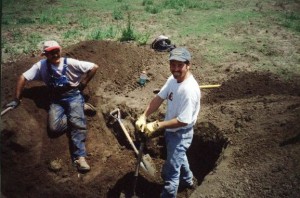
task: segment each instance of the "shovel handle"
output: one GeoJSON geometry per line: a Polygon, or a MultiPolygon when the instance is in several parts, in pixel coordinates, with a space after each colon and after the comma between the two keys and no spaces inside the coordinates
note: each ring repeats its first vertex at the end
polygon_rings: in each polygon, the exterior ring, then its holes
{"type": "MultiPolygon", "coordinates": [[[[142,159],[142,153],[139,152],[136,147],[134,143],[133,142],[133,141],[124,125],[119,118],[118,121],[125,135],[134,151],[138,157],[139,158],[141,157],[142,159]]],[[[139,161],[139,163],[144,170],[148,171],[143,161],[143,159],[137,161],[139,161]]]]}
{"type": "Polygon", "coordinates": [[[133,142],[133,141],[124,125],[121,121],[119,118],[118,121],[125,135],[133,149],[137,156],[139,153],[139,152],[136,147],[134,143],[133,142]]]}
{"type": "MultiPolygon", "coordinates": [[[[123,132],[125,135],[131,146],[138,157],[142,156],[140,157],[143,159],[139,160],[139,162],[140,166],[147,172],[149,172],[148,168],[150,168],[145,166],[147,166],[145,162],[144,161],[142,154],[143,156],[143,154],[138,151],[133,141],[124,125],[121,120],[120,110],[118,108],[116,109],[110,113],[111,116],[115,118],[121,127],[123,132]]],[[[150,173],[152,177],[152,174],[154,174],[154,173],[150,173]]]]}
{"type": "Polygon", "coordinates": [[[144,147],[144,143],[141,143],[139,150],[139,152],[137,162],[136,168],[134,176],[138,177],[139,169],[140,165],[142,162],[143,151],[144,147]]]}
{"type": "Polygon", "coordinates": [[[216,88],[220,87],[222,85],[219,84],[215,84],[217,85],[200,85],[199,87],[203,89],[216,88]]]}
{"type": "MultiPolygon", "coordinates": [[[[204,89],[217,88],[221,86],[220,84],[215,84],[213,85],[200,85],[199,88],[204,89]]],[[[158,94],[160,91],[160,89],[154,89],[153,92],[154,94],[158,94]]]]}
{"type": "Polygon", "coordinates": [[[138,151],[132,140],[132,139],[129,134],[127,130],[121,120],[121,115],[120,110],[121,109],[117,108],[111,112],[110,111],[110,115],[116,119],[120,125],[122,129],[122,131],[123,131],[131,146],[136,154],[137,156],[139,152],[138,151]]]}

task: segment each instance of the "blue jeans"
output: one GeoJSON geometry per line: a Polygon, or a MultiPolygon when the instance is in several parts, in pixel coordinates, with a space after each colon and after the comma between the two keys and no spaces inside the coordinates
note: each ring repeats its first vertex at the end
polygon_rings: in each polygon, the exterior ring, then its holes
{"type": "Polygon", "coordinates": [[[50,105],[48,122],[49,128],[52,132],[60,133],[68,129],[70,132],[71,140],[73,145],[72,154],[72,158],[73,160],[81,156],[86,157],[86,151],[85,144],[87,128],[86,124],[86,120],[84,112],[84,99],[79,90],[75,89],[68,92],[60,96],[53,99],[52,100],[50,105]]]}
{"type": "Polygon", "coordinates": [[[161,196],[163,198],[174,198],[176,197],[179,184],[180,181],[186,184],[192,184],[193,178],[193,174],[190,169],[188,161],[186,154],[187,149],[189,148],[192,142],[193,136],[193,129],[192,127],[188,129],[182,129],[175,132],[170,132],[166,131],[165,136],[167,152],[167,158],[163,167],[162,172],[162,177],[164,180],[164,187],[161,196]]]}

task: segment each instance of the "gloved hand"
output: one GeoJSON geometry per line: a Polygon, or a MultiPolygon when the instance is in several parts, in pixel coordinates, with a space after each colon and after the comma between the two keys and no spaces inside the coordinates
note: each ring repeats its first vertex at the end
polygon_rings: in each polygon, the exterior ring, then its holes
{"type": "Polygon", "coordinates": [[[153,136],[154,132],[155,132],[160,128],[159,121],[155,121],[147,124],[146,125],[144,132],[146,137],[151,138],[153,136]]]}
{"type": "Polygon", "coordinates": [[[4,108],[12,107],[13,109],[17,107],[20,103],[20,100],[16,98],[15,99],[4,106],[4,108]]]}
{"type": "Polygon", "coordinates": [[[142,114],[135,123],[136,128],[140,131],[143,132],[144,132],[144,129],[146,125],[146,116],[143,114],[142,114]]]}
{"type": "Polygon", "coordinates": [[[85,84],[81,82],[80,82],[78,86],[78,88],[81,92],[82,91],[85,89],[86,85],[87,84],[85,84]]]}

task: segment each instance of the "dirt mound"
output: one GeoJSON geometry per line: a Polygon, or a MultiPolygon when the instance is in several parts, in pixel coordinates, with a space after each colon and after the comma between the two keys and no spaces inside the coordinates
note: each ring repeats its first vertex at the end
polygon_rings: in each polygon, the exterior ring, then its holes
{"type": "MultiPolygon", "coordinates": [[[[49,136],[46,125],[48,104],[46,87],[38,82],[29,83],[24,92],[21,106],[2,117],[1,134],[1,160],[2,194],[7,197],[129,197],[132,193],[133,173],[136,161],[136,157],[117,122],[113,122],[110,112],[117,108],[121,109],[122,120],[130,132],[137,146],[139,142],[134,139],[134,120],[142,111],[153,96],[153,89],[160,88],[170,74],[167,59],[168,53],[153,52],[149,47],[142,47],[129,43],[120,43],[105,41],[80,42],[64,51],[65,56],[97,63],[101,68],[84,92],[86,100],[96,106],[97,112],[96,116],[88,116],[87,159],[93,169],[87,174],[78,173],[71,163],[68,135],[64,134],[58,137],[49,136]],[[150,80],[145,87],[140,87],[137,81],[142,70],[146,70],[150,80]]],[[[293,77],[287,82],[271,74],[254,72],[240,72],[230,77],[222,78],[223,82],[219,89],[203,90],[202,109],[196,126],[193,143],[188,153],[191,167],[200,185],[194,192],[187,190],[180,191],[178,197],[295,197],[300,194],[300,140],[299,136],[300,100],[299,77],[293,77]]],[[[162,181],[159,173],[165,157],[164,142],[163,136],[158,136],[147,143],[145,152],[151,155],[158,171],[155,179],[142,172],[138,179],[137,194],[141,197],[158,197],[162,187],[162,181]]],[[[26,57],[14,63],[8,63],[2,66],[2,104],[12,99],[17,77],[41,57],[26,57]]],[[[206,72],[212,70],[195,65],[192,72],[200,82],[214,81],[212,75],[208,76],[206,72]]],[[[149,119],[163,118],[164,106],[159,112],[149,119]]],[[[194,60],[201,61],[201,57],[194,56],[194,60]]],[[[219,75],[214,78],[219,80],[219,75]]]]}

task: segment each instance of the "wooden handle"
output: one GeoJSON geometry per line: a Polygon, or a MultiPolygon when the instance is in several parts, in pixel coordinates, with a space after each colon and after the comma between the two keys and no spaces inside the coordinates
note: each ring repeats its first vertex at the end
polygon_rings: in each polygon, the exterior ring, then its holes
{"type": "Polygon", "coordinates": [[[118,120],[121,127],[124,133],[130,144],[134,150],[137,155],[139,154],[138,150],[137,149],[132,140],[132,139],[129,134],[123,123],[119,120],[118,120]]]}
{"type": "Polygon", "coordinates": [[[206,88],[216,88],[222,86],[218,84],[215,85],[201,85],[198,87],[203,88],[205,89],[206,88]]]}

